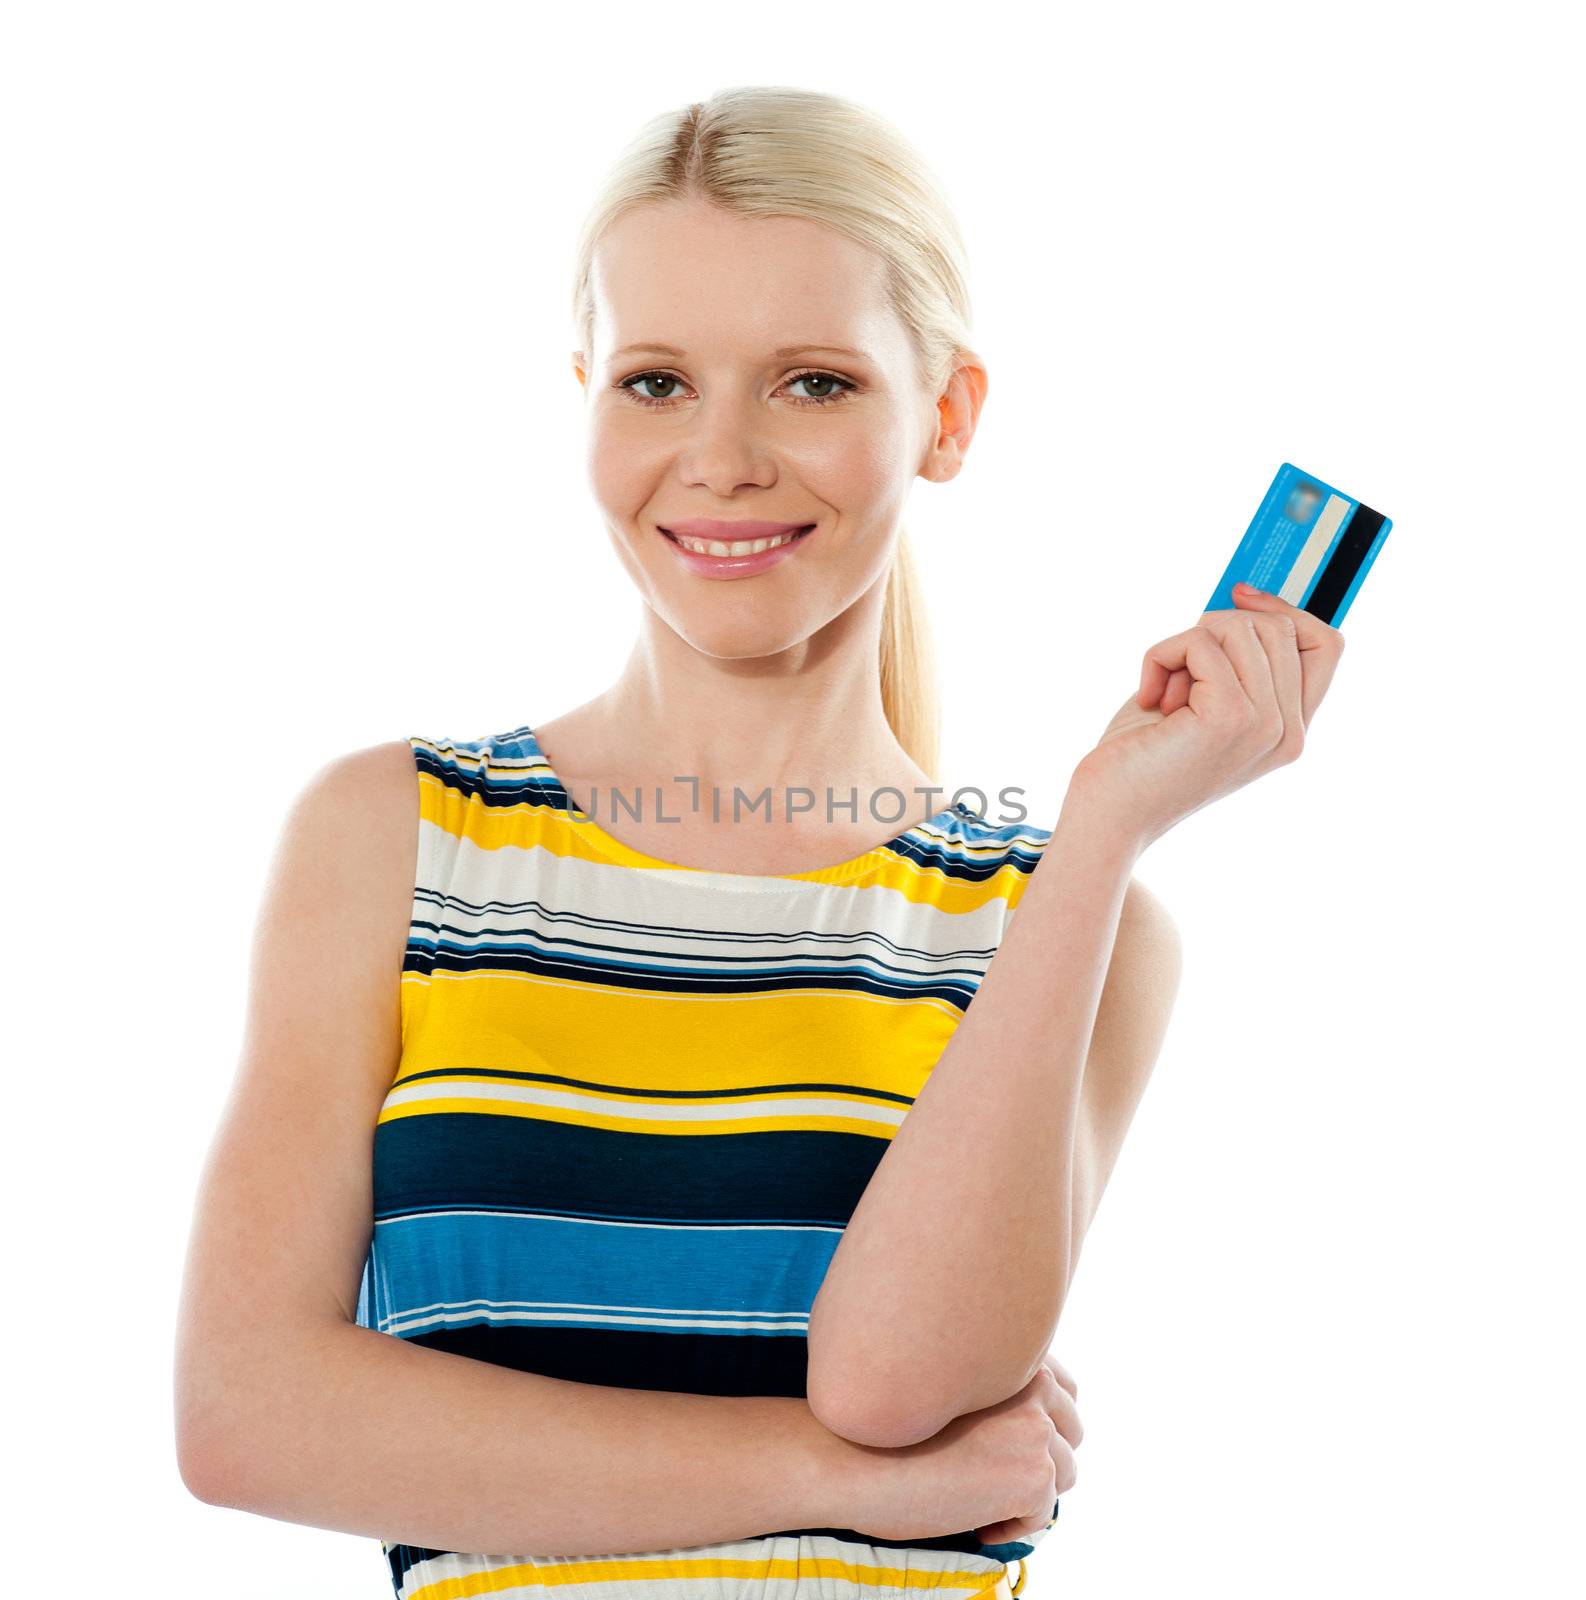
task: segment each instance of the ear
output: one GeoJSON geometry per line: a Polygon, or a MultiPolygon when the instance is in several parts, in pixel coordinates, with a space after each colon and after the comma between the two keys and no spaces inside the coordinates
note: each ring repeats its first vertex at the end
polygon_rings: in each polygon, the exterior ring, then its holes
{"type": "Polygon", "coordinates": [[[979,357],[970,351],[962,351],[935,408],[936,427],[918,474],[930,481],[948,481],[957,475],[974,433],[989,386],[989,376],[979,357]]]}
{"type": "Polygon", "coordinates": [[[580,350],[576,350],[571,353],[572,364],[576,375],[581,385],[587,385],[587,373],[584,353],[580,350]]]}

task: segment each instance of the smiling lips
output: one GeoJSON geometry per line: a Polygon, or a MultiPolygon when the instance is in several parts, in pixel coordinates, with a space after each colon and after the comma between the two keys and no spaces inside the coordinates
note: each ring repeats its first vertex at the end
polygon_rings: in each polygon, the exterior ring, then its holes
{"type": "Polygon", "coordinates": [[[811,530],[815,525],[754,521],[726,521],[714,519],[686,519],[658,527],[681,546],[698,554],[720,557],[748,556],[789,543],[798,535],[811,530]]]}

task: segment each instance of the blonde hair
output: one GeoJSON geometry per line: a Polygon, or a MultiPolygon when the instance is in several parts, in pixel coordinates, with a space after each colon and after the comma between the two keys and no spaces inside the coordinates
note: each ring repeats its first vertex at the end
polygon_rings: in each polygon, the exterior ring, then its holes
{"type": "MultiPolygon", "coordinates": [[[[747,217],[796,216],[818,221],[876,252],[884,264],[887,299],[911,337],[920,379],[934,396],[944,389],[959,351],[968,347],[970,314],[965,250],[949,205],[921,158],[891,125],[861,105],[827,94],[792,87],[736,87],[647,121],[616,161],[579,234],[572,314],[586,356],[593,339],[592,259],[598,240],[619,217],[640,204],[698,198],[747,217]]],[[[879,649],[880,685],[885,716],[901,746],[934,781],[938,776],[940,713],[934,654],[919,575],[906,529],[901,529],[887,578],[879,649]]]]}

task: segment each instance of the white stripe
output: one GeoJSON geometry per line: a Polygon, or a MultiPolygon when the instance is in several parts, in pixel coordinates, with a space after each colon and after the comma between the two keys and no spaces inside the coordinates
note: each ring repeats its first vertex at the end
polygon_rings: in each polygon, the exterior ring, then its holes
{"type": "Polygon", "coordinates": [[[1299,553],[1278,597],[1293,605],[1298,605],[1345,516],[1353,503],[1335,493],[1329,498],[1304,546],[1299,553]]]}
{"type": "Polygon", "coordinates": [[[438,1207],[428,1210],[404,1213],[397,1216],[375,1219],[375,1227],[393,1227],[406,1222],[443,1217],[488,1217],[499,1220],[521,1220],[548,1221],[573,1226],[621,1228],[647,1228],[670,1231],[735,1232],[763,1232],[786,1231],[800,1233],[827,1231],[841,1233],[845,1225],[808,1222],[784,1223],[689,1223],[569,1216],[529,1211],[491,1211],[461,1207],[438,1207]]]}
{"type": "Polygon", "coordinates": [[[507,1101],[553,1107],[639,1121],[707,1122],[737,1120],[745,1118],[830,1116],[900,1125],[908,1108],[818,1097],[786,1096],[762,1100],[744,1099],[722,1104],[662,1104],[646,1101],[637,1104],[533,1085],[448,1078],[422,1081],[391,1090],[384,1103],[387,1107],[432,1100],[472,1100],[484,1103],[507,1101]]]}
{"type": "Polygon", "coordinates": [[[411,1317],[399,1312],[382,1319],[380,1331],[399,1337],[410,1337],[415,1330],[442,1326],[487,1316],[491,1326],[515,1324],[564,1325],[571,1321],[604,1327],[665,1328],[674,1331],[726,1331],[807,1334],[808,1316],[798,1320],[761,1321],[740,1313],[725,1312],[688,1318],[588,1313],[525,1312],[487,1313],[472,1311],[450,1315],[411,1317]]]}
{"type": "Polygon", "coordinates": [[[802,1311],[781,1311],[770,1309],[746,1309],[732,1314],[718,1307],[689,1307],[675,1308],[659,1306],[516,1300],[504,1301],[477,1297],[462,1301],[437,1302],[408,1308],[401,1315],[416,1316],[445,1311],[464,1313],[486,1309],[504,1312],[536,1308],[547,1312],[562,1311],[580,1313],[623,1313],[659,1317],[708,1317],[737,1314],[768,1322],[806,1319],[808,1308],[802,1311]]]}

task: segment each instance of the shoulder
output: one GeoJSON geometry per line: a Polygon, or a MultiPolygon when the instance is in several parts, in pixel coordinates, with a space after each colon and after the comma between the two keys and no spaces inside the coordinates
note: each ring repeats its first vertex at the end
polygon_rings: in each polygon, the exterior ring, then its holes
{"type": "Polygon", "coordinates": [[[331,892],[344,903],[355,905],[389,885],[396,894],[407,877],[413,859],[418,827],[414,748],[408,740],[399,738],[330,757],[304,779],[290,804],[277,843],[274,877],[288,876],[302,894],[331,892]]]}
{"type": "Polygon", "coordinates": [[[412,797],[416,768],[415,742],[405,738],[386,741],[347,752],[327,760],[307,778],[294,801],[294,814],[313,820],[326,828],[351,829],[374,822],[397,820],[413,810],[412,797]]]}
{"type": "Polygon", "coordinates": [[[247,1034],[269,1052],[292,1055],[297,1040],[312,1037],[318,1050],[328,1041],[372,1040],[368,1087],[389,1081],[388,1032],[399,1012],[393,994],[409,936],[413,899],[413,870],[418,831],[413,752],[403,739],[334,756],[308,775],[288,806],[268,869],[255,926],[247,1034]]]}

